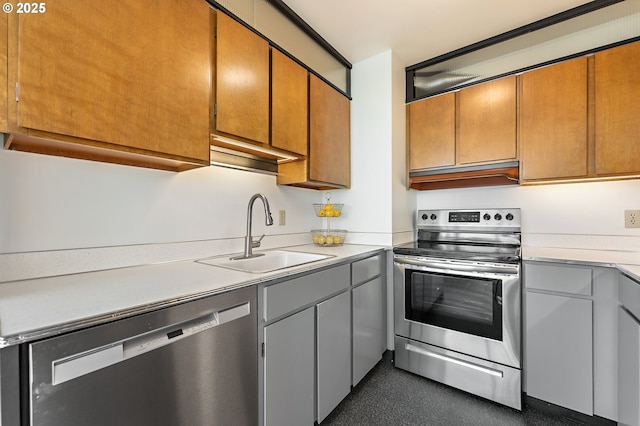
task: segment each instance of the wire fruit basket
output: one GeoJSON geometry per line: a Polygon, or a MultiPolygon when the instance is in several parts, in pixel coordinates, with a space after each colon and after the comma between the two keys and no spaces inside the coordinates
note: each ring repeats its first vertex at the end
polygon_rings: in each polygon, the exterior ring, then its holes
{"type": "Polygon", "coordinates": [[[347,232],[348,231],[344,230],[317,229],[311,231],[313,242],[316,246],[328,247],[339,246],[343,245],[344,241],[347,232]]]}
{"type": "Polygon", "coordinates": [[[337,204],[327,203],[325,204],[313,204],[315,212],[316,212],[316,216],[321,217],[337,217],[341,216],[342,212],[343,204],[337,204]]]}
{"type": "Polygon", "coordinates": [[[318,246],[325,247],[333,247],[343,245],[347,232],[346,230],[340,229],[331,229],[331,219],[342,216],[343,204],[331,203],[331,193],[326,193],[326,203],[314,204],[313,205],[316,216],[326,218],[327,225],[326,229],[315,229],[311,231],[313,243],[318,246]]]}

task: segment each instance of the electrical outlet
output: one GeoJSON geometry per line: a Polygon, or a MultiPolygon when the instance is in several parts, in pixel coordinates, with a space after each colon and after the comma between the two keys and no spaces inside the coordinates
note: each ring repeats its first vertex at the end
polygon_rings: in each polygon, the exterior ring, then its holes
{"type": "Polygon", "coordinates": [[[625,228],[640,228],[640,210],[625,210],[625,228]]]}
{"type": "Polygon", "coordinates": [[[284,210],[279,210],[279,214],[278,225],[280,226],[284,226],[286,222],[286,211],[284,210]]]}

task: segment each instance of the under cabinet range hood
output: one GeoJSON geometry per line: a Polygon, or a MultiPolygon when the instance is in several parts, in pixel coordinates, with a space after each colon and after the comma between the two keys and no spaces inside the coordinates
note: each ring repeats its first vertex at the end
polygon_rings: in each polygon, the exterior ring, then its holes
{"type": "Polygon", "coordinates": [[[273,159],[278,162],[299,160],[305,156],[297,155],[291,152],[277,149],[267,145],[263,145],[261,146],[256,143],[251,143],[215,134],[210,134],[210,142],[212,146],[217,146],[241,152],[249,153],[261,157],[273,159]]]}
{"type": "Polygon", "coordinates": [[[273,175],[278,175],[278,164],[277,160],[257,156],[249,153],[231,150],[221,147],[210,145],[210,165],[234,169],[273,175]]]}
{"type": "Polygon", "coordinates": [[[498,163],[470,166],[411,171],[409,174],[409,187],[413,189],[422,190],[430,190],[489,186],[512,185],[519,185],[519,161],[512,161],[510,162],[498,163]]]}
{"type": "Polygon", "coordinates": [[[210,164],[216,166],[276,175],[278,172],[278,164],[299,160],[306,157],[267,146],[260,146],[214,134],[210,134],[210,164]]]}

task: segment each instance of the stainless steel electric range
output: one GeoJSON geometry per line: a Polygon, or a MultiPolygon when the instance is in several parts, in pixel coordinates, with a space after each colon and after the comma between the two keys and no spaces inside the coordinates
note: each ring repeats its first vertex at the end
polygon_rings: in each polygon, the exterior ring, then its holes
{"type": "Polygon", "coordinates": [[[521,410],[521,376],[522,360],[521,337],[521,257],[520,209],[477,209],[471,210],[420,210],[417,214],[417,237],[414,242],[394,247],[395,361],[397,367],[517,409],[521,410]]]}

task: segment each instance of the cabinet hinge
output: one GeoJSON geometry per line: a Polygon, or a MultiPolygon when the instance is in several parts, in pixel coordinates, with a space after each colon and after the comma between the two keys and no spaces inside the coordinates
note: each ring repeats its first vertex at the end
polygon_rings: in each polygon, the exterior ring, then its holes
{"type": "Polygon", "coordinates": [[[217,103],[215,103],[213,108],[213,112],[214,116],[217,116],[217,103]]]}
{"type": "Polygon", "coordinates": [[[20,83],[16,82],[15,87],[15,101],[18,102],[19,100],[19,84],[20,83]]]}
{"type": "Polygon", "coordinates": [[[264,357],[265,357],[265,343],[263,342],[261,346],[261,356],[264,357]]]}

